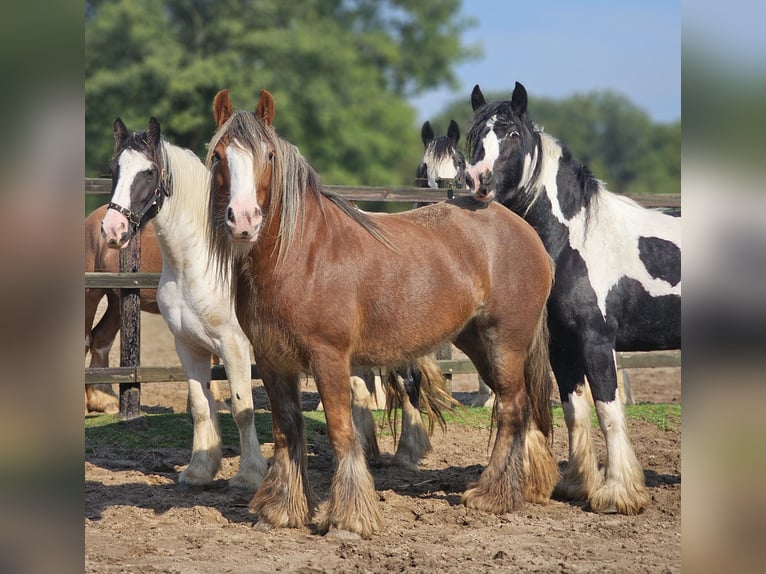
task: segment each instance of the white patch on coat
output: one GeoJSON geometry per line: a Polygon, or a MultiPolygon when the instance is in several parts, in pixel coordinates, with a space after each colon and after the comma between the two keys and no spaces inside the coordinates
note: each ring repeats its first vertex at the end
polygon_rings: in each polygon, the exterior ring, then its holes
{"type": "Polygon", "coordinates": [[[457,174],[457,169],[455,166],[454,161],[451,155],[443,155],[437,156],[430,146],[424,155],[423,160],[427,167],[428,188],[438,188],[438,179],[454,179],[457,174]]]}
{"type": "Polygon", "coordinates": [[[609,292],[623,276],[637,280],[651,296],[681,295],[681,281],[674,286],[662,279],[652,277],[639,257],[639,237],[657,237],[681,246],[681,230],[680,219],[644,208],[628,198],[611,193],[602,184],[588,219],[584,207],[570,219],[565,218],[559,203],[556,179],[561,147],[556,140],[544,134],[540,134],[543,145],[543,166],[537,186],[538,192],[544,185],[545,192],[551,204],[554,217],[568,228],[570,246],[582,256],[587,268],[590,283],[595,292],[602,315],[606,317],[606,299],[609,292]]]}
{"type": "Polygon", "coordinates": [[[125,208],[131,209],[131,202],[130,191],[135,178],[140,172],[149,170],[154,164],[142,153],[132,149],[127,149],[121,153],[118,160],[120,176],[111,201],[125,208]]]}
{"type": "MultiPolygon", "coordinates": [[[[132,149],[126,149],[120,155],[118,160],[120,176],[110,201],[122,207],[134,211],[130,193],[133,182],[138,174],[151,168],[153,164],[144,154],[132,149]]],[[[108,239],[120,239],[121,235],[128,230],[128,221],[125,215],[113,209],[107,209],[102,222],[102,227],[108,239]]]]}

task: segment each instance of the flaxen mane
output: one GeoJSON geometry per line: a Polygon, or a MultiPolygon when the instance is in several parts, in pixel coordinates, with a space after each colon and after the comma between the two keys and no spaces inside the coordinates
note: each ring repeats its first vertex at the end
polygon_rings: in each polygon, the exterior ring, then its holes
{"type": "MultiPolygon", "coordinates": [[[[273,152],[272,163],[271,202],[268,212],[264,214],[264,225],[268,226],[271,216],[281,215],[277,256],[277,264],[281,263],[293,244],[297,234],[301,233],[307,194],[312,193],[317,199],[327,198],[369,233],[385,244],[390,245],[373,221],[363,212],[357,209],[343,198],[322,188],[319,176],[303,157],[297,148],[279,136],[277,132],[250,112],[240,111],[235,113],[219,127],[208,147],[212,151],[224,135],[228,135],[230,140],[252,154],[254,174],[262,173],[267,160],[262,148],[264,142],[273,152]]],[[[211,240],[211,247],[224,265],[233,258],[237,258],[237,250],[232,249],[225,225],[225,215],[229,197],[220,197],[216,192],[216,184],[214,176],[211,181],[210,213],[208,230],[211,240]]],[[[209,150],[206,161],[207,165],[213,168],[216,160],[209,150]]]]}

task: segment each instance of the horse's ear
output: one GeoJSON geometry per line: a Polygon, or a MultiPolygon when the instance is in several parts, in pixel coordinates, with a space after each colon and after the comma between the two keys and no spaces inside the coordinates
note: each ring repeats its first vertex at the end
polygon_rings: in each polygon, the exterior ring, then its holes
{"type": "Polygon", "coordinates": [[[147,140],[147,144],[153,149],[157,148],[160,144],[161,138],[161,132],[160,123],[155,117],[151,117],[149,121],[147,133],[148,135],[147,140]]]}
{"type": "Polygon", "coordinates": [[[425,121],[422,127],[421,132],[421,139],[425,147],[434,139],[434,133],[431,125],[429,121],[425,121]]]}
{"type": "Polygon", "coordinates": [[[273,121],[275,113],[275,106],[273,96],[266,90],[261,90],[259,100],[255,112],[256,116],[260,118],[266,125],[271,125],[273,121]]]}
{"type": "Polygon", "coordinates": [[[527,109],[528,98],[526,88],[520,83],[516,81],[511,101],[511,109],[519,116],[524,114],[527,109]]]}
{"type": "Polygon", "coordinates": [[[486,104],[486,101],[482,93],[478,84],[474,86],[471,95],[471,100],[472,110],[475,111],[482,106],[486,104]]]}
{"type": "Polygon", "coordinates": [[[452,120],[451,118],[447,134],[448,138],[452,141],[455,146],[457,147],[460,136],[460,130],[458,125],[453,118],[452,120]]]}
{"type": "Polygon", "coordinates": [[[219,127],[230,118],[233,113],[233,110],[229,95],[229,89],[222,89],[215,95],[213,106],[213,111],[214,119],[216,123],[216,127],[219,127]]]}
{"type": "Polygon", "coordinates": [[[115,145],[115,151],[122,148],[125,141],[128,137],[129,133],[127,128],[119,116],[115,120],[113,124],[113,129],[115,145]]]}

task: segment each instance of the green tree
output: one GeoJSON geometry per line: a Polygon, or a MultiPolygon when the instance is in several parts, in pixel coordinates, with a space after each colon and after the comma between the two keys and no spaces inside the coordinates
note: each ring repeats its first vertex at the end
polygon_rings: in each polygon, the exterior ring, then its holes
{"type": "Polygon", "coordinates": [[[202,155],[213,132],[212,101],[218,89],[229,88],[236,108],[254,108],[261,88],[273,93],[277,108],[275,124],[280,133],[298,147],[327,183],[376,185],[410,183],[419,141],[414,112],[406,98],[432,87],[455,84],[453,66],[477,52],[460,44],[459,33],[466,25],[458,19],[459,0],[306,0],[290,2],[279,0],[103,0],[86,2],[86,173],[94,176],[105,172],[112,152],[111,124],[118,115],[133,129],[144,129],[151,114],[159,119],[167,138],[202,155]]]}

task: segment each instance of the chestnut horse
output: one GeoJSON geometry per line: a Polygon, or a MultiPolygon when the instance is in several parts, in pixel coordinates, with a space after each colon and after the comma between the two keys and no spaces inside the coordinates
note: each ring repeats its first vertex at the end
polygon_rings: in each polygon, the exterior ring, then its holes
{"type": "MultiPolygon", "coordinates": [[[[120,327],[120,313],[119,290],[103,288],[86,288],[85,293],[85,354],[91,353],[90,367],[101,368],[109,366],[109,354],[120,327]],[[99,304],[105,296],[107,300],[107,306],[98,323],[94,324],[99,304]]],[[[84,221],[84,272],[119,272],[119,252],[108,248],[101,234],[101,222],[107,209],[105,204],[92,212],[84,221]]],[[[118,399],[110,384],[94,384],[85,386],[85,411],[92,411],[114,413],[118,411],[118,399]]],[[[152,228],[145,228],[142,232],[142,243],[140,269],[144,272],[160,272],[162,264],[161,257],[154,232],[152,228]]],[[[159,314],[155,289],[140,289],[140,310],[159,314]]]]}
{"type": "Polygon", "coordinates": [[[461,497],[466,506],[500,514],[523,507],[525,500],[548,502],[559,472],[551,451],[550,379],[545,306],[553,275],[552,264],[537,234],[520,218],[502,207],[465,198],[396,214],[365,214],[321,187],[318,175],[296,149],[273,130],[274,104],[271,94],[263,90],[255,112],[233,112],[227,89],[214,98],[214,116],[218,128],[209,145],[207,162],[211,169],[209,240],[224,276],[231,271],[237,318],[251,341],[272,407],[274,461],[249,507],[263,527],[299,527],[311,519],[317,505],[307,475],[307,453],[300,404],[300,373],[312,374],[325,408],[329,441],[337,461],[328,502],[318,522],[318,532],[369,537],[383,525],[378,502],[351,413],[349,382],[351,366],[407,364],[449,339],[468,356],[496,394],[497,435],[487,468],[461,497]]]}

